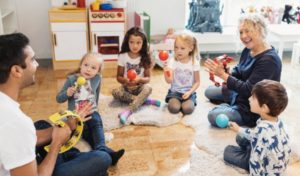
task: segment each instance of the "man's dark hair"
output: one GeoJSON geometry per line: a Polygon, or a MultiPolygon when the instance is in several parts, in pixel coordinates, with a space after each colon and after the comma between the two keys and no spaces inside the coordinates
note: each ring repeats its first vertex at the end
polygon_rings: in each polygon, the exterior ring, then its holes
{"type": "Polygon", "coordinates": [[[18,65],[25,69],[26,67],[25,59],[27,57],[24,52],[24,48],[28,45],[29,45],[29,40],[24,34],[20,33],[13,33],[15,34],[1,35],[0,38],[0,84],[6,83],[7,79],[8,80],[11,68],[14,65],[18,65]]]}
{"type": "Polygon", "coordinates": [[[261,106],[265,103],[268,107],[270,111],[268,114],[274,117],[277,117],[286,107],[288,103],[288,98],[286,90],[282,84],[276,81],[270,80],[263,80],[255,84],[255,85],[252,90],[252,95],[257,99],[260,106],[261,106]]]}

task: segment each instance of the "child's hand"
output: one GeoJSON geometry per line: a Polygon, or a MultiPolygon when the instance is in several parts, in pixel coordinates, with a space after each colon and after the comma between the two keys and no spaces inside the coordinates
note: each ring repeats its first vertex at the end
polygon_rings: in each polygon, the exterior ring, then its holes
{"type": "Polygon", "coordinates": [[[164,65],[163,69],[165,77],[170,78],[171,74],[171,70],[168,66],[164,65]]]}
{"type": "Polygon", "coordinates": [[[91,116],[88,115],[91,115],[93,106],[92,107],[92,103],[89,102],[87,103],[82,107],[79,109],[79,107],[76,107],[76,111],[79,116],[81,117],[83,122],[87,121],[91,119],[91,116]],[[87,117],[88,116],[90,117],[87,117]]]}
{"type": "Polygon", "coordinates": [[[183,100],[184,99],[185,100],[189,98],[191,94],[191,92],[189,91],[185,93],[182,95],[183,100]]]}
{"type": "Polygon", "coordinates": [[[228,125],[229,129],[234,130],[232,131],[238,132],[240,128],[240,126],[235,122],[230,121],[228,125]]]}
{"type": "Polygon", "coordinates": [[[166,68],[168,66],[168,62],[166,61],[164,61],[163,64],[163,68],[166,68]]]}
{"type": "Polygon", "coordinates": [[[164,62],[163,67],[164,72],[167,71],[171,70],[170,69],[166,63],[167,62],[164,62]]]}
{"type": "Polygon", "coordinates": [[[140,78],[139,77],[135,77],[137,78],[133,80],[128,80],[126,84],[128,87],[137,86],[139,84],[140,80],[140,78]]]}
{"type": "Polygon", "coordinates": [[[76,89],[73,85],[71,88],[70,86],[67,90],[67,96],[69,97],[73,96],[76,90],[76,89]]]}

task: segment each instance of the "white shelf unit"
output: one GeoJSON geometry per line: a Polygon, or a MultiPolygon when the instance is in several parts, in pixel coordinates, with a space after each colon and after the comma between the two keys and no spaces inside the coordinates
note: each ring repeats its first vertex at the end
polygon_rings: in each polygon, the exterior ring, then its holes
{"type": "Polygon", "coordinates": [[[0,0],[0,35],[13,33],[17,31],[18,30],[17,19],[16,9],[15,2],[14,0],[0,0]]]}

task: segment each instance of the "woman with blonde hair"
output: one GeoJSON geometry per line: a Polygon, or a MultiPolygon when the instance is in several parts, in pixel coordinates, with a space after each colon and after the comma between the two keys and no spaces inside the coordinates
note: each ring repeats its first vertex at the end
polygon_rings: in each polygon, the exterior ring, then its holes
{"type": "Polygon", "coordinates": [[[239,21],[239,29],[240,39],[245,47],[242,52],[238,65],[234,67],[230,73],[226,73],[222,63],[217,63],[210,59],[206,60],[204,65],[209,71],[209,72],[222,79],[227,84],[221,87],[211,86],[206,89],[205,96],[212,102],[221,104],[213,109],[208,114],[208,121],[214,126],[216,126],[216,118],[219,114],[223,114],[227,115],[230,121],[237,122],[239,125],[252,127],[256,125],[256,122],[260,115],[251,112],[248,99],[251,95],[251,90],[256,83],[264,79],[268,79],[278,81],[280,81],[282,65],[281,61],[275,49],[266,41],[267,31],[267,25],[262,16],[258,14],[246,14],[241,17],[239,21]]]}

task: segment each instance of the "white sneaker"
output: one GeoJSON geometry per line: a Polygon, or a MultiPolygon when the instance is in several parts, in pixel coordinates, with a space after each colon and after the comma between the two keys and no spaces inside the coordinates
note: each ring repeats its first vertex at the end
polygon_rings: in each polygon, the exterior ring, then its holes
{"type": "Polygon", "coordinates": [[[114,137],[113,133],[110,132],[106,132],[104,133],[105,137],[105,141],[107,142],[111,141],[114,137]]]}

